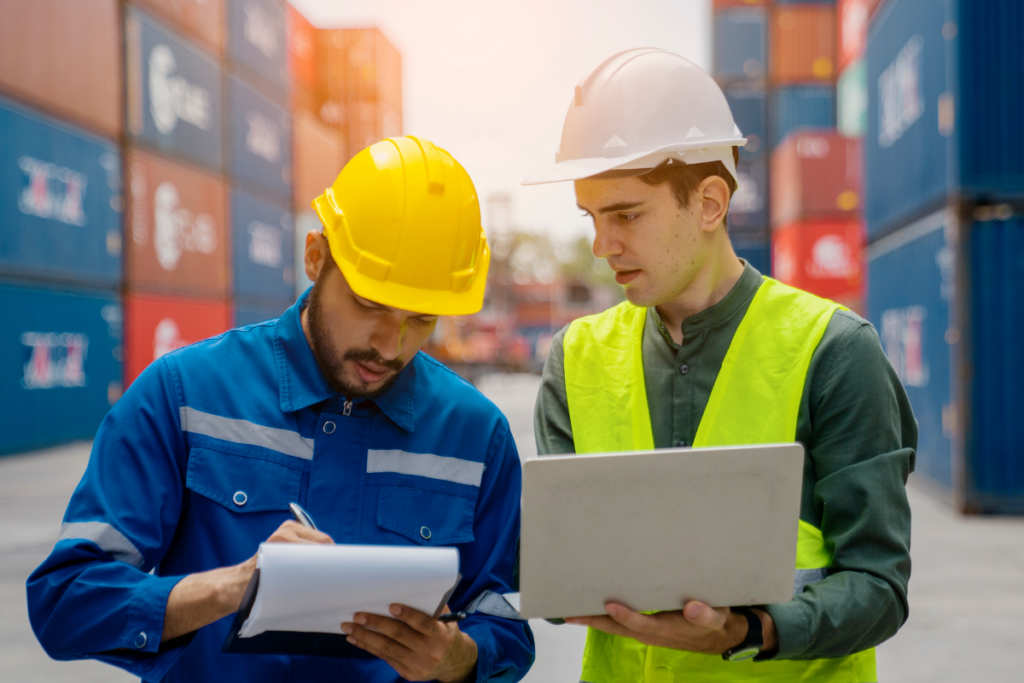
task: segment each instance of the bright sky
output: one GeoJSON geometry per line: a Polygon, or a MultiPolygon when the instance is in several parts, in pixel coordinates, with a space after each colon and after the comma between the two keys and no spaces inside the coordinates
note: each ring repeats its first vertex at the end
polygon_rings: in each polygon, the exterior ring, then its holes
{"type": "Polygon", "coordinates": [[[288,0],[318,28],[379,27],[403,55],[403,132],[428,138],[454,155],[466,168],[477,186],[487,228],[486,201],[494,192],[508,192],[512,198],[512,222],[520,228],[545,231],[555,237],[569,237],[589,230],[589,224],[576,207],[571,183],[521,187],[520,180],[552,161],[575,84],[591,69],[612,53],[633,47],[652,46],[672,50],[710,69],[711,26],[709,0],[402,0],[288,0]]]}

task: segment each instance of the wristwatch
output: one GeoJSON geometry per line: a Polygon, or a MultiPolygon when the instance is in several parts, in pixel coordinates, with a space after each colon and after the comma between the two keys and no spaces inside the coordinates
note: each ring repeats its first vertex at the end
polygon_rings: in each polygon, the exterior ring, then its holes
{"type": "Polygon", "coordinates": [[[744,640],[739,644],[723,653],[722,658],[727,661],[736,662],[748,660],[758,655],[761,651],[764,645],[761,620],[749,607],[733,607],[731,611],[746,617],[748,624],[748,631],[744,640]]]}

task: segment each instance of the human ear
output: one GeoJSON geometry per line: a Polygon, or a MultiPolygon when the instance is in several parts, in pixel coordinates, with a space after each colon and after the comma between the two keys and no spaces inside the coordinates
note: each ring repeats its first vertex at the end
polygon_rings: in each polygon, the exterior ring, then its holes
{"type": "Polygon", "coordinates": [[[304,255],[304,268],[307,278],[311,281],[315,282],[325,262],[326,248],[326,238],[320,233],[314,230],[307,232],[304,255]]]}
{"type": "Polygon", "coordinates": [[[712,176],[705,179],[698,188],[697,193],[701,203],[700,222],[701,231],[711,232],[718,228],[723,222],[728,211],[730,196],[729,188],[725,180],[718,176],[712,176]]]}

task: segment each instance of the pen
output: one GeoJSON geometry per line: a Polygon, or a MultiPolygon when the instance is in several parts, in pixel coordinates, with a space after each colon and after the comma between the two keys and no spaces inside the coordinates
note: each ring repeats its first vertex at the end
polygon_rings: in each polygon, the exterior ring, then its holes
{"type": "Polygon", "coordinates": [[[303,526],[313,530],[318,530],[311,517],[295,502],[289,504],[289,508],[295,520],[303,526]]]}
{"type": "Polygon", "coordinates": [[[463,612],[446,613],[442,614],[438,617],[438,622],[447,623],[459,622],[465,619],[469,614],[463,611],[463,612]]]}

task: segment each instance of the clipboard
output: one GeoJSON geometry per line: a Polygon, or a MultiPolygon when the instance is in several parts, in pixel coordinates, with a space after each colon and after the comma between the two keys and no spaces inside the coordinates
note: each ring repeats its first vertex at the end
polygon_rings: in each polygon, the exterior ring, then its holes
{"type": "MultiPolygon", "coordinates": [[[[238,654],[283,655],[326,657],[352,659],[379,659],[374,655],[349,643],[345,634],[283,631],[268,631],[249,638],[241,638],[238,634],[250,614],[258,592],[260,569],[256,568],[253,573],[222,647],[222,653],[238,654]]],[[[433,616],[435,619],[440,615],[462,578],[459,573],[454,584],[443,597],[433,616]]]]}

